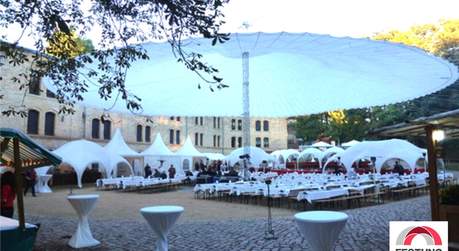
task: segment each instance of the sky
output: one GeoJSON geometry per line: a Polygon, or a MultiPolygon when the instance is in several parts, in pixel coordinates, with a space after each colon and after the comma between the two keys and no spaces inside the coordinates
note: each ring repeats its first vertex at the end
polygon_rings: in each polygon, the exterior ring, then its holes
{"type": "MultiPolygon", "coordinates": [[[[405,30],[416,24],[435,23],[442,19],[459,18],[459,0],[231,0],[224,8],[225,19],[226,23],[221,30],[227,32],[277,32],[281,31],[292,32],[306,32],[338,36],[363,37],[368,37],[378,32],[382,32],[394,29],[405,30]],[[248,28],[242,25],[248,23],[248,28]]],[[[15,41],[20,35],[20,30],[16,27],[12,27],[7,30],[0,31],[0,35],[6,34],[8,42],[15,41]]],[[[21,40],[20,45],[29,48],[33,48],[33,42],[31,38],[26,37],[21,40]]],[[[88,36],[97,44],[97,29],[88,36]]]]}

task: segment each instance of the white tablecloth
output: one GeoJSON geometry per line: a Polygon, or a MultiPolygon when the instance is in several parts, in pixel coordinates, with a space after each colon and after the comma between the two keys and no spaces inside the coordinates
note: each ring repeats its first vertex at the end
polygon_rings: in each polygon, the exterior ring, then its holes
{"type": "Polygon", "coordinates": [[[344,227],[348,218],[347,214],[339,212],[329,211],[309,211],[295,214],[295,220],[301,233],[311,246],[313,251],[327,251],[332,250],[337,239],[340,233],[344,227]]]}
{"type": "Polygon", "coordinates": [[[168,251],[168,244],[167,235],[172,227],[178,219],[181,214],[184,210],[184,208],[179,206],[153,206],[151,207],[146,207],[141,209],[140,211],[142,215],[146,220],[152,229],[157,235],[158,239],[156,243],[156,251],[168,251]]]}
{"type": "Polygon", "coordinates": [[[86,195],[71,195],[67,197],[70,203],[77,213],[79,219],[77,229],[75,233],[70,240],[68,244],[74,248],[78,248],[94,246],[100,244],[100,242],[93,238],[89,225],[88,216],[94,207],[100,195],[91,194],[86,195]]]}
{"type": "MultiPolygon", "coordinates": [[[[10,230],[15,229],[19,227],[19,221],[15,219],[9,218],[2,216],[0,216],[0,231],[10,230]]],[[[26,223],[26,228],[36,228],[37,226],[32,224],[26,223]]]]}
{"type": "Polygon", "coordinates": [[[348,195],[348,190],[343,188],[337,188],[339,189],[323,190],[306,191],[298,193],[297,200],[299,201],[303,200],[307,200],[310,204],[313,201],[322,199],[326,199],[345,195],[348,195]]]}

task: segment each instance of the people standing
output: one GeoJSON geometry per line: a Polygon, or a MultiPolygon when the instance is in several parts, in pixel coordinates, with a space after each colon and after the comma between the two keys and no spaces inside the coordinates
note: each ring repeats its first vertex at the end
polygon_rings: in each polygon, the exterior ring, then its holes
{"type": "Polygon", "coordinates": [[[170,168],[168,170],[169,175],[169,179],[173,179],[175,177],[176,171],[176,170],[173,165],[170,165],[170,168]]]}
{"type": "Polygon", "coordinates": [[[34,197],[36,197],[35,188],[36,181],[37,175],[35,170],[34,169],[30,169],[26,171],[24,175],[25,183],[24,195],[25,197],[29,189],[31,189],[32,195],[34,197]]]}
{"type": "Polygon", "coordinates": [[[13,173],[9,171],[8,171],[1,175],[1,215],[5,217],[12,218],[14,213],[14,201],[16,197],[15,186],[15,178],[13,173]]]}
{"type": "Polygon", "coordinates": [[[148,165],[150,164],[146,164],[146,166],[144,168],[144,177],[147,178],[152,175],[152,171],[150,166],[148,165]]]}
{"type": "Polygon", "coordinates": [[[400,175],[404,175],[404,170],[403,166],[398,162],[400,161],[395,161],[394,168],[393,167],[393,172],[398,173],[400,175]]]}

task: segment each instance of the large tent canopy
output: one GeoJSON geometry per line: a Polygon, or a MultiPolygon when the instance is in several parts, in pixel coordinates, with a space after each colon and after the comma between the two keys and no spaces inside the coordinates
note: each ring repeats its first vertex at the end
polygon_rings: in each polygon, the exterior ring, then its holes
{"type": "Polygon", "coordinates": [[[128,165],[132,173],[132,169],[128,161],[115,153],[111,153],[99,145],[93,142],[85,140],[77,140],[73,141],[70,141],[52,152],[62,158],[62,163],[70,165],[73,168],[77,175],[77,182],[79,187],[82,187],[82,177],[85,170],[90,164],[99,164],[99,167],[104,170],[107,177],[112,176],[118,165],[122,163],[128,165]]]}
{"type": "Polygon", "coordinates": [[[179,160],[180,161],[179,168],[182,172],[187,171],[192,169],[191,165],[193,164],[193,158],[205,158],[206,156],[195,148],[189,135],[187,137],[184,143],[180,149],[175,152],[175,154],[179,160]]]}
{"type": "Polygon", "coordinates": [[[337,154],[330,158],[324,166],[324,168],[332,161],[336,161],[339,156],[342,164],[346,167],[347,171],[351,171],[353,163],[362,159],[371,160],[371,156],[376,158],[375,165],[376,171],[380,172],[381,168],[386,161],[393,159],[400,159],[406,162],[412,170],[414,169],[418,160],[424,157],[426,150],[418,147],[415,145],[405,140],[397,139],[389,139],[391,140],[369,141],[364,141],[347,149],[343,152],[337,154]]]}
{"type": "Polygon", "coordinates": [[[316,148],[314,148],[310,147],[312,148],[307,148],[301,152],[299,158],[300,160],[305,159],[313,158],[315,159],[322,160],[323,156],[324,156],[324,152],[316,148]]]}
{"type": "Polygon", "coordinates": [[[144,157],[144,162],[154,168],[159,169],[162,171],[166,171],[170,164],[177,165],[176,160],[176,156],[165,144],[160,133],[157,133],[154,142],[140,154],[144,157]]]}
{"type": "Polygon", "coordinates": [[[126,143],[122,135],[121,130],[120,128],[117,128],[112,138],[108,144],[103,147],[108,151],[125,157],[136,157],[140,156],[139,153],[131,149],[126,143]]]}
{"type": "Polygon", "coordinates": [[[223,160],[225,157],[226,156],[220,153],[203,153],[204,156],[211,161],[219,160],[223,160]]]}
{"type": "Polygon", "coordinates": [[[327,159],[333,155],[335,154],[344,152],[345,150],[339,147],[334,146],[332,147],[331,147],[323,151],[323,155],[322,160],[326,161],[326,159],[327,159]]]}
{"type": "MultiPolygon", "coordinates": [[[[173,55],[169,43],[149,43],[143,45],[151,59],[133,63],[127,74],[126,86],[129,91],[142,99],[143,115],[221,116],[239,116],[243,113],[242,90],[242,54],[248,51],[249,61],[249,78],[250,116],[284,117],[311,114],[338,109],[346,109],[388,104],[413,99],[442,89],[453,83],[458,77],[457,67],[441,59],[413,47],[382,41],[305,33],[259,33],[232,33],[229,41],[211,47],[211,41],[199,38],[189,39],[183,42],[182,48],[202,54],[208,63],[219,70],[219,74],[230,87],[212,92],[205,84],[198,88],[198,83],[204,83],[196,74],[186,69],[173,55]],[[321,95],[311,95],[311,89],[316,93],[321,95]]],[[[100,99],[97,85],[89,85],[83,101],[86,105],[107,108],[112,107],[116,95],[105,101],[100,99]]],[[[112,111],[126,111],[125,102],[117,102],[112,111]]],[[[47,83],[50,90],[55,89],[51,83],[47,83]]]]}
{"type": "MultiPolygon", "coordinates": [[[[269,161],[275,161],[275,157],[270,155],[260,148],[252,146],[250,146],[250,163],[255,166],[259,166],[263,161],[271,162],[269,161]]],[[[228,161],[231,166],[232,166],[240,161],[240,156],[245,154],[244,149],[245,148],[241,147],[232,151],[229,155],[225,157],[225,161],[228,161]]]]}
{"type": "Polygon", "coordinates": [[[361,142],[356,140],[352,140],[341,144],[341,146],[345,148],[353,146],[361,142]]]}
{"type": "Polygon", "coordinates": [[[271,153],[270,155],[274,156],[277,162],[277,164],[283,164],[289,160],[294,159],[298,159],[299,155],[299,154],[298,150],[294,149],[284,149],[282,150],[277,150],[271,153]]]}

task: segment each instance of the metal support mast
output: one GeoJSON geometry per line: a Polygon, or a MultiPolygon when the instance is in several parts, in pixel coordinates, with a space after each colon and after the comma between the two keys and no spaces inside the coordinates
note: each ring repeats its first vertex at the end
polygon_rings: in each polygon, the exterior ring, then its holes
{"type": "MultiPolygon", "coordinates": [[[[249,52],[243,52],[242,55],[243,79],[243,89],[242,87],[243,95],[243,139],[244,155],[250,156],[250,146],[251,142],[250,133],[250,115],[249,84],[249,52]]],[[[248,169],[249,159],[245,158],[244,161],[244,180],[248,180],[249,176],[248,169]]]]}

